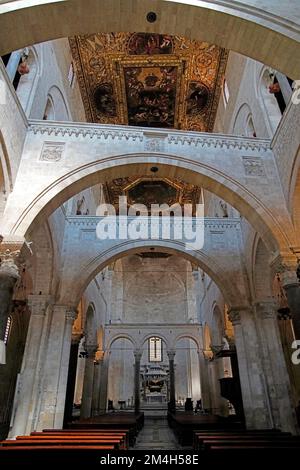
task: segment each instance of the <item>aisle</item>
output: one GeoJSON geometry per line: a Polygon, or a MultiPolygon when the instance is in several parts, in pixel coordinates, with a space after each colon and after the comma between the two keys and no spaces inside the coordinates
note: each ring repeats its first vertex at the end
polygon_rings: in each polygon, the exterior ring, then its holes
{"type": "Polygon", "coordinates": [[[144,426],[142,430],[138,435],[135,447],[132,449],[147,449],[151,450],[170,449],[180,449],[181,447],[177,442],[176,438],[171,428],[169,428],[167,420],[165,417],[145,417],[145,422],[144,426]]]}

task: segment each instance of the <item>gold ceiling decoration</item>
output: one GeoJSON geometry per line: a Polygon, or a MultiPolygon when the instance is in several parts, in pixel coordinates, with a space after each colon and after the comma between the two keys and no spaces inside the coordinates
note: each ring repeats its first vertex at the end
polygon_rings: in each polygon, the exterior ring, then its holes
{"type": "Polygon", "coordinates": [[[181,37],[146,33],[101,33],[74,37],[69,39],[88,122],[165,128],[212,132],[228,55],[227,51],[211,44],[189,40],[181,37]]]}
{"type": "Polygon", "coordinates": [[[130,176],[132,177],[118,178],[104,184],[105,201],[115,206],[118,213],[119,196],[126,196],[128,205],[139,204],[145,204],[150,211],[152,204],[167,204],[170,206],[177,203],[182,204],[192,204],[192,211],[194,215],[196,211],[196,204],[201,202],[201,188],[197,186],[187,183],[178,178],[173,179],[165,178],[130,176]]]}

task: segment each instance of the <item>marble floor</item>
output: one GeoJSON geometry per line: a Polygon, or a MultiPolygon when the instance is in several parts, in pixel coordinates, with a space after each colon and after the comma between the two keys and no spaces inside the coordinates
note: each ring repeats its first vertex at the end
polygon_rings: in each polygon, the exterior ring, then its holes
{"type": "Polygon", "coordinates": [[[146,415],[144,427],[137,437],[136,444],[133,449],[138,449],[136,450],[145,449],[158,450],[162,449],[166,450],[173,449],[181,449],[181,447],[178,443],[176,438],[172,430],[168,425],[167,419],[163,416],[159,417],[147,417],[146,415]]]}

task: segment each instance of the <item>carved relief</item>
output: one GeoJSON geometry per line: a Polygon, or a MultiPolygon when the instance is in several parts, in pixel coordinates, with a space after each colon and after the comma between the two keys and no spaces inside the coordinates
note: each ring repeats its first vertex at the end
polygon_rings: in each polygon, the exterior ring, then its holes
{"type": "Polygon", "coordinates": [[[51,142],[44,142],[42,150],[39,161],[52,162],[57,162],[61,160],[63,153],[65,145],[65,143],[51,142]]]}
{"type": "Polygon", "coordinates": [[[244,156],[243,159],[243,163],[246,175],[249,176],[261,177],[266,176],[265,169],[262,162],[260,158],[244,156]]]}
{"type": "Polygon", "coordinates": [[[156,152],[163,152],[165,149],[165,143],[164,139],[160,138],[149,138],[145,137],[144,146],[145,151],[156,152]]]}

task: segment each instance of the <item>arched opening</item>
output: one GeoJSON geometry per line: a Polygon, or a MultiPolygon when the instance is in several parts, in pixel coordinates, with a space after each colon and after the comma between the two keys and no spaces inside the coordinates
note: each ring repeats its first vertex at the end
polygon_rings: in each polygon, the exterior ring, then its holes
{"type": "Polygon", "coordinates": [[[109,362],[108,385],[107,397],[108,399],[108,410],[133,409],[134,405],[134,348],[132,342],[125,337],[120,336],[111,343],[109,351],[109,362]]]}

